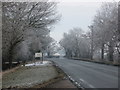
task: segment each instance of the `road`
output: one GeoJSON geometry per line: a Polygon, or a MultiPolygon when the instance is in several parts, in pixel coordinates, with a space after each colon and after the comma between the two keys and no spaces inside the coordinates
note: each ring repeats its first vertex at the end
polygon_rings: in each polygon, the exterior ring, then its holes
{"type": "Polygon", "coordinates": [[[58,58],[49,58],[49,60],[54,61],[68,76],[69,74],[71,78],[83,87],[86,88],[118,88],[118,67],[114,66],[107,65],[95,63],[83,61],[74,60],[63,58],[62,59],[58,58]]]}

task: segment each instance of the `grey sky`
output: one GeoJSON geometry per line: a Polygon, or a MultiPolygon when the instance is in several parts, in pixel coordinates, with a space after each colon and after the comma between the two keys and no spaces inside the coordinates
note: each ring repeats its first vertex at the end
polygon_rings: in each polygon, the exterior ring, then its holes
{"type": "Polygon", "coordinates": [[[71,29],[75,27],[79,27],[85,31],[89,30],[88,29],[88,25],[90,25],[91,24],[95,14],[96,14],[96,12],[100,6],[101,3],[99,2],[100,3],[96,2],[60,2],[58,5],[58,11],[62,16],[60,22],[57,23],[51,33],[51,38],[52,36],[55,40],[59,41],[62,37],[64,32],[68,32],[71,29]]]}
{"type": "Polygon", "coordinates": [[[60,2],[58,5],[58,10],[57,8],[58,12],[62,15],[60,22],[57,23],[51,33],[51,37],[52,37],[57,41],[59,41],[62,37],[64,32],[68,32],[71,29],[75,27],[79,27],[85,31],[89,30],[88,29],[88,26],[91,24],[93,19],[95,15],[97,10],[100,8],[101,2],[76,2],[76,0],[69,0],[71,1],[64,0],[68,2],[60,2]]]}

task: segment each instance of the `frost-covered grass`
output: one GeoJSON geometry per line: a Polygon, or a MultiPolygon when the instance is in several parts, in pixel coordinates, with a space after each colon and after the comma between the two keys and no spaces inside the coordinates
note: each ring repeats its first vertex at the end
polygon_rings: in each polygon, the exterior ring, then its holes
{"type": "Polygon", "coordinates": [[[31,87],[35,85],[40,84],[51,79],[56,77],[58,74],[55,68],[50,64],[48,63],[51,63],[46,61],[42,64],[41,64],[38,62],[37,61],[35,67],[33,63],[31,64],[26,64],[26,66],[23,66],[19,68],[14,71],[3,75],[3,79],[2,77],[3,83],[2,81],[3,88],[14,87],[23,87],[21,88],[31,87]]]}

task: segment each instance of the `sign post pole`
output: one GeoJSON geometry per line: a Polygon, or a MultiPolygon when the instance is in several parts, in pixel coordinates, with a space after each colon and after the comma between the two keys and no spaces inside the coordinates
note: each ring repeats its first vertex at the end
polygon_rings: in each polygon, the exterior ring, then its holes
{"type": "MultiPolygon", "coordinates": [[[[35,58],[37,58],[41,59],[43,57],[42,53],[35,53],[35,58]]],[[[43,63],[43,59],[42,62],[40,63],[43,63]]]]}
{"type": "Polygon", "coordinates": [[[43,51],[42,53],[42,64],[43,62],[43,51]]]}

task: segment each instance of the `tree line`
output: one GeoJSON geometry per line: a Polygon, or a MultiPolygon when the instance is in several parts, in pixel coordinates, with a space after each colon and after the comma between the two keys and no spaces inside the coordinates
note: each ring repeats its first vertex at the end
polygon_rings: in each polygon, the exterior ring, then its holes
{"type": "Polygon", "coordinates": [[[13,67],[12,66],[12,62],[15,61],[26,61],[33,60],[35,52],[44,52],[46,51],[48,46],[54,41],[50,36],[50,33],[51,29],[56,22],[59,21],[59,15],[58,15],[56,10],[57,6],[57,3],[55,2],[50,2],[49,0],[45,0],[44,3],[42,0],[39,2],[2,2],[2,61],[3,67],[4,69],[5,62],[9,62],[9,68],[13,67]]]}
{"type": "Polygon", "coordinates": [[[118,2],[107,2],[102,4],[100,9],[97,11],[95,16],[94,17],[92,24],[89,27],[88,25],[89,31],[87,32],[82,32],[84,31],[80,28],[75,28],[71,29],[68,33],[64,33],[63,38],[60,42],[61,45],[63,46],[66,53],[66,57],[68,57],[87,58],[92,60],[94,59],[102,61],[107,61],[105,60],[112,62],[120,62],[120,33],[119,26],[120,26],[118,22],[119,18],[119,13],[120,8],[118,4],[118,2]]]}

